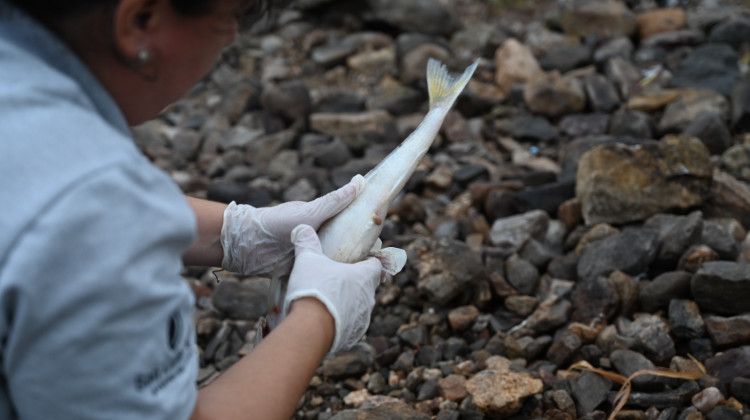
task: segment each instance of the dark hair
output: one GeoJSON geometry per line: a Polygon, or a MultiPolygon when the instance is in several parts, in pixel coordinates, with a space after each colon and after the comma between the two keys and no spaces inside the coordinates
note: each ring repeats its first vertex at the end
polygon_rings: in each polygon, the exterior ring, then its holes
{"type": "MultiPolygon", "coordinates": [[[[5,0],[41,22],[46,23],[62,20],[77,14],[84,13],[104,8],[113,8],[120,0],[58,0],[54,1],[44,0],[5,0]]],[[[217,0],[170,0],[172,7],[179,12],[189,16],[200,16],[210,13],[216,5],[217,0]]],[[[239,17],[243,27],[248,27],[268,13],[271,5],[276,0],[255,0],[250,8],[239,17]]],[[[250,4],[250,0],[238,0],[238,5],[244,3],[250,4]]]]}

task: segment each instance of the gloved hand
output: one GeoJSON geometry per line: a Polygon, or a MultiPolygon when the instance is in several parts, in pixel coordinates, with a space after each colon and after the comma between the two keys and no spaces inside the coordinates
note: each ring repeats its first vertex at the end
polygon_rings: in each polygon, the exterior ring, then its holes
{"type": "Polygon", "coordinates": [[[290,240],[291,230],[301,224],[307,224],[317,230],[321,224],[347,207],[362,190],[365,178],[358,174],[346,185],[311,202],[288,202],[272,207],[256,208],[249,205],[237,205],[232,201],[224,212],[223,224],[221,232],[221,242],[224,252],[222,268],[245,275],[286,275],[292,270],[294,247],[290,240]]]}
{"type": "Polygon", "coordinates": [[[287,314],[291,304],[295,299],[306,297],[315,297],[325,305],[335,321],[335,338],[330,352],[333,353],[350,348],[360,340],[369,326],[370,316],[375,303],[374,295],[381,278],[382,266],[380,261],[373,257],[357,263],[351,264],[336,262],[323,254],[320,241],[315,231],[309,225],[299,225],[291,232],[291,240],[294,244],[296,257],[287,288],[282,314],[287,314]]]}

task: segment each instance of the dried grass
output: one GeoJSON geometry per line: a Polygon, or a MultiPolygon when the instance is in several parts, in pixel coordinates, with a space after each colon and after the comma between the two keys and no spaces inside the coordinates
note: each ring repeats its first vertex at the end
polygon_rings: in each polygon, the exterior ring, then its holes
{"type": "Polygon", "coordinates": [[[664,368],[638,370],[626,378],[624,375],[593,367],[589,362],[581,361],[577,362],[568,368],[568,371],[575,369],[589,371],[609,379],[621,385],[620,389],[613,400],[614,407],[607,420],[613,420],[626,404],[632,389],[632,380],[637,377],[648,374],[656,376],[688,380],[693,380],[698,379],[706,374],[706,367],[691,355],[687,355],[699,368],[701,372],[679,372],[664,368]]]}

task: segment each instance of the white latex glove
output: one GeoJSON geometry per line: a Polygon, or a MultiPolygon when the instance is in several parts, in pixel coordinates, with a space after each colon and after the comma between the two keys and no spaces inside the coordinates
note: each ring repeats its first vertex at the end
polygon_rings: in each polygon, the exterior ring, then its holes
{"type": "Polygon", "coordinates": [[[224,212],[223,224],[221,234],[221,242],[224,252],[222,268],[245,275],[286,275],[291,271],[294,257],[294,247],[290,240],[290,234],[295,227],[301,224],[307,224],[317,230],[321,224],[347,207],[362,190],[365,178],[358,174],[346,185],[311,202],[288,202],[272,207],[256,208],[249,205],[238,205],[234,202],[230,203],[224,212]]]}
{"type": "Polygon", "coordinates": [[[373,257],[357,263],[351,264],[336,262],[323,254],[319,238],[311,226],[301,225],[292,230],[291,240],[294,244],[296,257],[287,288],[282,314],[287,314],[291,304],[295,299],[306,297],[314,297],[324,304],[334,319],[335,323],[335,338],[330,352],[334,353],[351,348],[361,339],[369,326],[371,313],[375,303],[374,295],[381,278],[382,266],[380,261],[373,257]]]}

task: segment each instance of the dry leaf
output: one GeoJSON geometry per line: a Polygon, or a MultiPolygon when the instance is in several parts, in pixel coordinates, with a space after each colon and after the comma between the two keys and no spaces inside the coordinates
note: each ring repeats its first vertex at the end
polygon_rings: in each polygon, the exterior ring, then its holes
{"type": "Polygon", "coordinates": [[[663,368],[639,370],[627,377],[619,374],[601,369],[595,368],[585,361],[579,361],[572,365],[568,370],[575,369],[590,371],[596,373],[613,381],[621,384],[621,388],[616,395],[614,401],[614,408],[607,420],[613,420],[626,404],[631,392],[632,386],[632,379],[639,376],[647,374],[664,377],[689,380],[699,379],[700,377],[704,376],[706,371],[703,365],[690,355],[687,355],[696,362],[701,370],[701,372],[678,372],[663,368]]]}

